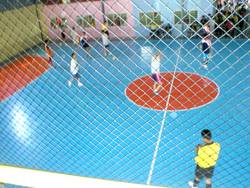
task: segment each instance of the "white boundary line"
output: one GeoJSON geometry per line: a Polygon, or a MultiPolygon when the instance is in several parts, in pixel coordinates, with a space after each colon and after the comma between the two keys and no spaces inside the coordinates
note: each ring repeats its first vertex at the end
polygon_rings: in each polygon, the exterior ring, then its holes
{"type": "MultiPolygon", "coordinates": [[[[220,88],[217,83],[213,81],[207,77],[206,76],[202,76],[198,74],[190,72],[175,72],[178,73],[185,73],[194,75],[199,76],[202,78],[205,78],[209,80],[217,86],[218,91],[217,95],[214,99],[209,102],[204,104],[197,107],[190,108],[188,109],[172,110],[166,110],[170,112],[186,111],[191,110],[195,110],[203,107],[210,104],[215,101],[219,97],[220,93],[220,88]]],[[[126,92],[128,88],[127,86],[126,89],[125,88],[124,93],[127,99],[132,103],[137,106],[148,110],[163,111],[165,110],[160,110],[147,107],[139,105],[132,100],[126,95],[126,92]]],[[[150,77],[150,75],[144,75],[146,76],[142,76],[132,82],[129,83],[129,85],[135,81],[141,79],[145,77],[150,77]]],[[[161,72],[164,73],[174,73],[172,72],[161,72]]]]}
{"type": "Polygon", "coordinates": [[[147,185],[150,185],[151,183],[152,178],[155,165],[156,160],[158,153],[160,144],[165,123],[166,119],[167,111],[166,109],[168,108],[171,95],[175,79],[177,67],[178,67],[180,55],[181,49],[180,47],[178,51],[178,56],[177,60],[173,74],[173,75],[170,88],[165,107],[164,112],[164,113],[160,129],[157,140],[154,152],[153,157],[150,168],[149,174],[147,180],[147,185]]]}
{"type": "Polygon", "coordinates": [[[0,185],[2,183],[18,185],[31,187],[36,188],[58,188],[56,187],[63,188],[161,188],[158,186],[150,186],[142,184],[137,184],[125,182],[121,182],[110,180],[101,179],[85,177],[75,175],[71,175],[40,170],[31,169],[4,165],[0,165],[0,185]]]}

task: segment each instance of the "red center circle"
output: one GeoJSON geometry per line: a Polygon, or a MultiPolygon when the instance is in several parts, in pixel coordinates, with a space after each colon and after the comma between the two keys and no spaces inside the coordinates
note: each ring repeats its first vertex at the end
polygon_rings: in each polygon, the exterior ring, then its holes
{"type": "Polygon", "coordinates": [[[157,96],[153,91],[153,87],[154,83],[151,76],[145,76],[138,79],[129,84],[125,91],[126,96],[134,103],[140,106],[151,109],[158,110],[168,110],[170,111],[187,110],[201,107],[212,102],[218,97],[219,93],[219,89],[217,84],[205,77],[192,73],[178,72],[174,74],[173,72],[168,72],[166,73],[161,73],[162,88],[157,96]]]}

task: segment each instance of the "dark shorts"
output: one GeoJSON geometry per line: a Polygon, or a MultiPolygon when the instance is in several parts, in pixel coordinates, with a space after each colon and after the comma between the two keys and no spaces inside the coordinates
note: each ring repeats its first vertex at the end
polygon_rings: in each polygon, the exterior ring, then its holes
{"type": "Polygon", "coordinates": [[[90,47],[88,43],[86,42],[81,42],[81,46],[84,48],[86,48],[90,47]]]}
{"type": "Polygon", "coordinates": [[[79,79],[80,77],[79,73],[78,73],[74,75],[73,76],[74,79],[79,79]]]}
{"type": "Polygon", "coordinates": [[[109,31],[105,30],[102,30],[102,33],[104,33],[108,35],[109,37],[109,31]]]}
{"type": "Polygon", "coordinates": [[[49,64],[53,64],[52,58],[50,56],[48,59],[49,64]]]}
{"type": "Polygon", "coordinates": [[[109,43],[108,45],[103,46],[106,48],[110,47],[109,46],[109,43]]]}
{"type": "Polygon", "coordinates": [[[158,74],[152,74],[152,79],[155,81],[153,82],[161,83],[160,75],[158,74]]]}
{"type": "Polygon", "coordinates": [[[208,178],[212,178],[214,170],[214,167],[204,168],[202,168],[197,165],[195,171],[195,176],[199,178],[200,179],[204,177],[208,178]]]}
{"type": "Polygon", "coordinates": [[[88,43],[84,43],[86,44],[82,45],[83,48],[89,48],[90,47],[88,43]]]}

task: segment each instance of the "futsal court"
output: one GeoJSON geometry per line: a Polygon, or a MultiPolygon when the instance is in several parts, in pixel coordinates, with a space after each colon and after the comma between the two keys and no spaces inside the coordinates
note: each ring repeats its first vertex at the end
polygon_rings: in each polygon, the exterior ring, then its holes
{"type": "MultiPolygon", "coordinates": [[[[41,27],[33,25],[34,30],[30,31],[23,30],[23,35],[18,35],[13,27],[16,23],[11,18],[8,26],[5,21],[0,22],[2,28],[1,33],[13,31],[12,38],[25,38],[28,47],[22,48],[21,43],[12,44],[13,49],[17,48],[16,52],[10,53],[3,49],[1,57],[0,80],[0,178],[4,188],[23,187],[31,187],[31,178],[18,184],[16,180],[24,171],[15,176],[10,169],[11,181],[6,182],[4,168],[31,169],[31,173],[37,171],[68,175],[75,177],[95,178],[96,182],[105,180],[110,181],[109,187],[122,187],[111,182],[127,182],[124,187],[135,185],[156,186],[172,188],[188,188],[187,182],[194,179],[195,163],[194,159],[196,155],[194,149],[196,145],[202,143],[200,132],[204,129],[211,129],[214,141],[220,143],[221,149],[212,180],[213,188],[250,188],[250,178],[249,173],[250,157],[249,97],[250,93],[249,86],[250,43],[249,38],[249,7],[248,7],[243,31],[239,31],[237,36],[225,36],[229,31],[216,37],[212,28],[212,45],[207,69],[203,67],[203,55],[200,46],[202,37],[191,37],[187,34],[190,23],[182,21],[183,11],[198,10],[197,17],[192,22],[209,13],[216,15],[216,5],[207,0],[205,4],[200,1],[175,1],[179,8],[173,8],[164,0],[144,1],[130,0],[126,2],[109,0],[103,1],[62,1],[67,4],[48,3],[44,1],[30,2],[6,0],[2,7],[1,18],[9,11],[17,11],[23,24],[31,25],[32,19],[24,16],[24,10],[33,15],[31,6],[38,6],[41,27]],[[141,24],[138,16],[140,12],[159,12],[162,22],[166,20],[172,24],[172,33],[166,37],[159,36],[149,37],[151,31],[141,24]],[[101,38],[98,16],[103,15],[99,3],[104,3],[107,19],[113,19],[111,13],[123,13],[132,9],[132,13],[123,17],[125,26],[109,25],[110,39],[107,56],[103,54],[104,49],[101,38]],[[154,93],[151,69],[152,58],[157,52],[161,52],[160,71],[162,87],[158,94],[154,93]],[[60,31],[48,24],[48,20],[57,16],[59,10],[64,11],[67,22],[65,27],[66,41],[61,40],[60,31]],[[72,42],[71,27],[75,25],[78,35],[84,28],[88,35],[89,51],[72,42]],[[72,75],[70,71],[71,55],[75,51],[79,67],[80,80],[83,86],[79,87],[75,79],[70,87],[68,82],[72,75]],[[78,26],[74,16],[82,14],[97,15],[93,31],[83,26],[78,26]],[[53,53],[52,63],[48,61],[44,47],[44,39],[49,39],[49,46],[53,53]],[[178,15],[178,9],[182,12],[179,24],[165,15],[164,11],[178,15]],[[70,9],[73,14],[69,15],[66,10],[70,9]],[[129,25],[132,18],[134,25],[129,25]]],[[[8,45],[8,39],[2,38],[1,50],[8,45]]],[[[81,180],[82,187],[86,187],[87,180],[81,180]]],[[[198,187],[205,187],[203,180],[198,187]]]]}

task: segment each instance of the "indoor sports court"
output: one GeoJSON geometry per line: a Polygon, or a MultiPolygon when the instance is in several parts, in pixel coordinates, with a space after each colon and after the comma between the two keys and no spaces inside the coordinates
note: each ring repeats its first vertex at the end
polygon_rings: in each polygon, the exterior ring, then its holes
{"type": "Polygon", "coordinates": [[[204,187],[209,188],[250,188],[250,153],[249,149],[250,137],[249,114],[250,102],[250,66],[250,2],[245,0],[68,0],[1,0],[0,5],[0,154],[0,188],[34,187],[45,188],[79,187],[94,188],[124,188],[155,188],[159,187],[174,188],[204,187]],[[202,169],[198,174],[197,167],[202,169]]]}

